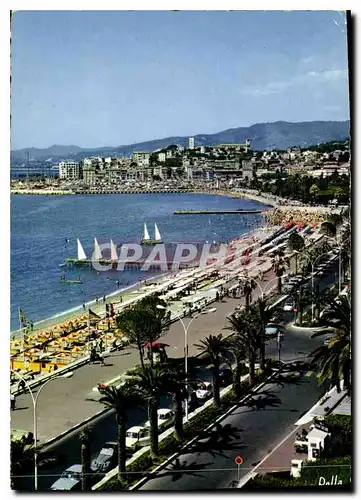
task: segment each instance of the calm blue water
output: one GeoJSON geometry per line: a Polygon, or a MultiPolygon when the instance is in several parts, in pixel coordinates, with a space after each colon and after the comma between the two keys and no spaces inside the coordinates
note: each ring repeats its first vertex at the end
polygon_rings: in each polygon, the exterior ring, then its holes
{"type": "Polygon", "coordinates": [[[179,194],[163,195],[135,195],[33,196],[12,195],[11,202],[11,329],[19,328],[18,307],[22,308],[30,319],[35,322],[72,308],[116,290],[115,280],[119,279],[121,288],[156,274],[153,270],[150,274],[137,271],[117,271],[98,273],[92,268],[71,270],[66,276],[70,279],[80,274],[83,283],[79,285],[64,285],[59,282],[63,269],[59,267],[65,257],[76,256],[76,238],[80,239],[87,255],[91,255],[94,235],[100,243],[113,239],[114,243],[139,242],[145,221],[152,238],[154,222],[158,225],[164,242],[181,242],[224,241],[249,231],[261,223],[262,216],[258,214],[242,215],[173,215],[175,209],[216,209],[259,208],[263,206],[258,203],[246,200],[209,195],[179,194]]]}

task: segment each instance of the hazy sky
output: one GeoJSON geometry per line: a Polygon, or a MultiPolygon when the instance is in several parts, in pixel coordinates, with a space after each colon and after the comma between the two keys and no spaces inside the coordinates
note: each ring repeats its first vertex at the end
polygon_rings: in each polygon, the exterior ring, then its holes
{"type": "Polygon", "coordinates": [[[349,119],[346,30],[341,12],[276,12],[248,11],[219,12],[63,11],[24,11],[14,13],[12,24],[12,149],[32,146],[47,147],[53,144],[75,144],[83,147],[114,146],[169,136],[216,132],[229,128],[274,121],[344,120],[349,119]]]}

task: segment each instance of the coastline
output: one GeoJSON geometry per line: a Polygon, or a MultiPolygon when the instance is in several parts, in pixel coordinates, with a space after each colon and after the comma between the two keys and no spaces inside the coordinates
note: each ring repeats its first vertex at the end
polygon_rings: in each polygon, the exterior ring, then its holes
{"type": "MultiPolygon", "coordinates": [[[[49,317],[34,322],[34,329],[27,335],[31,335],[55,326],[70,320],[73,320],[84,314],[89,307],[97,314],[105,314],[105,304],[100,297],[98,304],[95,299],[85,303],[85,310],[81,303],[64,311],[61,311],[49,317]]],[[[144,281],[134,283],[123,288],[117,289],[105,296],[107,304],[120,304],[122,297],[122,301],[140,297],[145,292],[150,289],[144,285],[144,281]],[[133,293],[136,291],[140,292],[137,294],[133,293]]],[[[243,192],[241,193],[233,191],[219,190],[201,190],[197,191],[181,191],[187,193],[209,195],[216,195],[232,197],[252,199],[265,205],[267,200],[258,196],[243,196],[243,192]]],[[[168,272],[146,278],[147,283],[151,281],[159,285],[168,278],[172,273],[168,272]]],[[[19,328],[15,330],[11,330],[10,335],[11,338],[18,338],[23,334],[19,328]]],[[[240,237],[247,237],[252,235],[258,228],[255,227],[238,236],[240,237]]],[[[273,207],[269,203],[268,207],[273,207]]],[[[126,193],[129,194],[137,194],[135,193],[126,193]]]]}
{"type": "MultiPolygon", "coordinates": [[[[57,313],[50,317],[34,322],[34,330],[26,334],[30,336],[39,332],[71,320],[78,318],[86,313],[90,306],[92,311],[99,315],[105,315],[105,303],[100,299],[98,304],[95,299],[85,303],[85,310],[81,304],[64,311],[57,313]]],[[[105,296],[107,304],[112,304],[117,305],[131,299],[138,299],[142,297],[144,293],[150,290],[149,286],[146,286],[144,282],[151,282],[160,285],[172,276],[172,272],[171,271],[150,277],[145,277],[144,281],[134,283],[126,287],[114,291],[105,296]]],[[[244,239],[250,238],[260,231],[260,228],[255,227],[237,237],[244,239]]],[[[11,338],[18,339],[22,334],[21,329],[11,330],[11,338]]],[[[179,273],[186,275],[193,271],[202,270],[196,266],[194,269],[186,269],[179,273]]]]}

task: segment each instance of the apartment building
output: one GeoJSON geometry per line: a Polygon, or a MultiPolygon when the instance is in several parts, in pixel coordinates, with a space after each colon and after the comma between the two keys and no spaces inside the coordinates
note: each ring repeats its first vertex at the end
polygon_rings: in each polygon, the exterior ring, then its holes
{"type": "Polygon", "coordinates": [[[59,177],[60,179],[69,180],[79,180],[81,177],[81,168],[79,163],[78,162],[70,161],[63,161],[59,163],[59,177]]]}

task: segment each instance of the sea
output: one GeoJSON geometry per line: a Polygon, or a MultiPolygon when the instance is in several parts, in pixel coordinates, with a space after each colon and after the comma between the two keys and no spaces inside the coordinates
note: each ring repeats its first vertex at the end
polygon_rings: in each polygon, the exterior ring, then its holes
{"type": "Polygon", "coordinates": [[[11,331],[19,329],[19,307],[25,314],[29,321],[36,322],[82,306],[83,302],[88,302],[128,287],[142,280],[156,277],[162,271],[120,271],[98,272],[92,268],[79,268],[67,269],[60,267],[66,257],[77,257],[76,239],[79,238],[88,257],[92,254],[94,237],[101,243],[111,240],[116,244],[140,242],[145,221],[152,238],[154,231],[154,222],[158,227],[164,243],[185,243],[224,242],[263,225],[263,215],[257,214],[175,215],[174,210],[237,209],[262,209],[267,207],[254,201],[215,195],[179,194],[74,195],[61,196],[11,195],[11,331]],[[59,281],[65,271],[67,279],[81,278],[82,284],[64,284],[59,281]]]}

